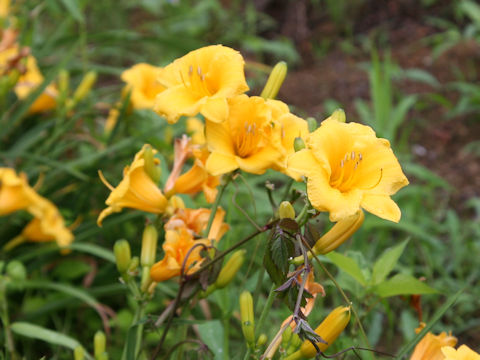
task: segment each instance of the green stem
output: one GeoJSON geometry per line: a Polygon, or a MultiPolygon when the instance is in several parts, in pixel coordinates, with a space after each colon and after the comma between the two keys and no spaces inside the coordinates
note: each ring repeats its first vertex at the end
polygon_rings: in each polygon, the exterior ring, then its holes
{"type": "MultiPolygon", "coordinates": [[[[315,254],[313,254],[314,257],[317,262],[321,267],[322,269],[334,284],[337,289],[340,293],[344,300],[351,308],[359,328],[365,343],[368,348],[370,348],[370,344],[369,343],[368,338],[362,324],[354,306],[352,302],[348,297],[332,275],[324,265],[323,265],[315,254]]],[[[372,357],[375,358],[373,354],[372,353],[372,357]]]]}
{"type": "Polygon", "coordinates": [[[250,347],[248,347],[244,357],[243,360],[247,360],[249,359],[251,354],[251,350],[250,347]]]}
{"type": "Polygon", "coordinates": [[[226,188],[230,182],[232,178],[232,175],[227,175],[225,182],[220,188],[215,200],[214,204],[212,205],[212,209],[210,213],[206,230],[206,236],[208,237],[215,217],[221,198],[226,188]]]}
{"type": "Polygon", "coordinates": [[[272,305],[275,298],[275,284],[273,284],[271,288],[266,302],[264,306],[259,320],[257,324],[257,338],[260,334],[260,332],[266,319],[267,315],[270,310],[272,305]]]}
{"type": "Polygon", "coordinates": [[[229,352],[229,331],[230,327],[229,318],[227,317],[222,318],[224,334],[223,345],[223,359],[228,360],[230,359],[229,352]]]}
{"type": "Polygon", "coordinates": [[[136,339],[135,358],[137,358],[140,350],[143,333],[144,323],[138,324],[145,314],[145,306],[146,304],[142,301],[143,302],[139,302],[137,307],[132,325],[137,323],[136,339]]]}
{"type": "Polygon", "coordinates": [[[5,345],[11,359],[17,359],[14,342],[13,335],[10,328],[10,324],[8,312],[8,307],[6,295],[6,285],[4,279],[0,279],[0,306],[1,308],[0,313],[0,317],[3,324],[5,335],[5,345]]]}

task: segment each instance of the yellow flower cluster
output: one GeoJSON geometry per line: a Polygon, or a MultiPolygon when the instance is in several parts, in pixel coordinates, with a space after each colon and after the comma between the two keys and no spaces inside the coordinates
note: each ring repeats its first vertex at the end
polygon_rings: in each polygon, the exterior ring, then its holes
{"type": "Polygon", "coordinates": [[[48,200],[36,193],[34,189],[29,186],[24,174],[17,175],[13,169],[9,168],[0,168],[0,216],[8,215],[14,212],[22,210],[28,211],[33,217],[33,218],[22,231],[22,233],[5,246],[5,251],[23,241],[41,242],[56,241],[59,247],[67,247],[74,239],[73,235],[69,229],[65,227],[64,220],[55,205],[48,200]]]}

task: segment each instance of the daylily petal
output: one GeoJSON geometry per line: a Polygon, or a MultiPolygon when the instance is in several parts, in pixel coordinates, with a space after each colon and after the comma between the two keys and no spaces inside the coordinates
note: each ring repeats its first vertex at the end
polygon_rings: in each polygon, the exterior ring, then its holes
{"type": "Polygon", "coordinates": [[[193,116],[197,114],[205,99],[200,98],[181,85],[177,85],[162,92],[157,95],[154,110],[161,115],[166,117],[167,121],[170,123],[175,123],[180,116],[193,116]]]}
{"type": "Polygon", "coordinates": [[[398,223],[401,217],[401,212],[397,204],[387,195],[377,195],[365,194],[361,201],[361,205],[366,211],[370,212],[375,215],[384,219],[392,221],[398,223]]]}
{"type": "Polygon", "coordinates": [[[209,173],[215,176],[221,175],[232,171],[238,168],[239,166],[234,155],[224,154],[217,152],[212,152],[207,160],[206,164],[206,168],[209,173]]]}
{"type": "Polygon", "coordinates": [[[234,146],[231,137],[231,132],[227,123],[219,123],[211,122],[207,120],[206,125],[206,140],[210,151],[215,151],[226,154],[234,154],[234,146]]]}
{"type": "Polygon", "coordinates": [[[311,171],[318,167],[319,165],[317,160],[314,156],[311,150],[307,149],[303,149],[294,153],[288,157],[287,162],[287,167],[289,170],[297,172],[308,177],[310,175],[311,171]]]}
{"type": "Polygon", "coordinates": [[[207,99],[204,105],[202,106],[200,111],[202,115],[204,115],[208,120],[216,123],[220,123],[224,121],[228,116],[229,109],[228,104],[226,98],[220,97],[212,97],[207,99]]]}
{"type": "Polygon", "coordinates": [[[263,174],[266,170],[274,165],[276,161],[280,158],[281,154],[278,150],[272,147],[264,147],[263,149],[256,153],[248,157],[244,158],[237,156],[235,158],[238,165],[241,169],[247,172],[255,174],[263,174]]]}

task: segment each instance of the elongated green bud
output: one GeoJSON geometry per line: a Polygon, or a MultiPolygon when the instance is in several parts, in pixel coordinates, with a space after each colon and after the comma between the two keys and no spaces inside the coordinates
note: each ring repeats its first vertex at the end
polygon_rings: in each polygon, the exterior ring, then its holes
{"type": "Polygon", "coordinates": [[[76,104],[87,96],[90,91],[95,83],[97,78],[97,73],[94,71],[89,71],[83,78],[79,85],[75,91],[73,97],[73,103],[76,104]]]}
{"type": "Polygon", "coordinates": [[[316,119],[312,117],[308,117],[306,120],[308,125],[308,128],[310,133],[316,130],[318,126],[317,120],[316,119]]]}
{"type": "Polygon", "coordinates": [[[145,170],[154,183],[158,183],[160,179],[161,174],[161,170],[160,169],[157,165],[155,161],[154,154],[152,147],[149,145],[145,145],[144,150],[143,157],[145,162],[144,167],[145,170]]]}
{"type": "Polygon", "coordinates": [[[294,148],[295,152],[299,151],[305,148],[306,146],[304,140],[300,137],[296,137],[294,140],[294,148]]]}
{"type": "Polygon", "coordinates": [[[266,84],[260,96],[265,99],[274,99],[277,95],[283,83],[287,73],[288,68],[285,62],[281,61],[275,65],[270,74],[266,84]]]}
{"type": "Polygon", "coordinates": [[[85,358],[85,352],[84,348],[80,345],[78,345],[74,350],[74,360],[84,360],[85,358]]]}
{"type": "Polygon", "coordinates": [[[147,266],[152,266],[155,261],[157,244],[158,240],[158,233],[154,225],[147,225],[144,230],[142,238],[142,245],[141,252],[140,263],[142,267],[147,266]]]}
{"type": "Polygon", "coordinates": [[[280,220],[281,219],[287,218],[291,219],[295,219],[295,211],[293,207],[290,202],[286,201],[282,201],[282,202],[280,205],[278,211],[280,220]]]}
{"type": "Polygon", "coordinates": [[[290,326],[288,326],[282,334],[282,347],[286,348],[288,345],[291,339],[292,335],[292,330],[290,326]]]}
{"type": "Polygon", "coordinates": [[[16,281],[21,281],[25,280],[27,275],[25,267],[21,262],[17,260],[13,260],[8,263],[6,267],[6,272],[9,277],[16,281]]]}
{"type": "Polygon", "coordinates": [[[254,317],[253,303],[253,299],[251,293],[247,291],[241,292],[239,303],[240,301],[240,310],[242,326],[242,331],[249,347],[253,348],[255,345],[254,317]]]}
{"type": "Polygon", "coordinates": [[[327,120],[330,119],[332,119],[341,122],[345,123],[346,121],[346,117],[345,113],[343,109],[336,109],[327,120]]]}
{"type": "Polygon", "coordinates": [[[130,246],[127,240],[121,239],[123,240],[117,240],[114,245],[114,253],[116,261],[116,265],[118,270],[121,275],[125,274],[128,270],[130,266],[131,260],[131,253],[130,246]]]}
{"type": "Polygon", "coordinates": [[[256,346],[259,347],[260,347],[266,344],[266,343],[268,339],[267,335],[263,333],[259,335],[256,346]]]}
{"type": "Polygon", "coordinates": [[[104,332],[99,330],[95,333],[94,338],[94,353],[95,359],[98,359],[104,352],[105,354],[106,344],[106,337],[104,332]]]}
{"type": "Polygon", "coordinates": [[[62,96],[67,96],[65,95],[69,93],[70,81],[70,76],[68,71],[64,69],[63,69],[59,71],[58,79],[58,83],[59,91],[62,96]]]}
{"type": "Polygon", "coordinates": [[[99,356],[94,359],[96,360],[107,360],[109,359],[108,354],[109,353],[105,352],[99,355],[99,356]]]}
{"type": "Polygon", "coordinates": [[[244,262],[246,250],[239,250],[233,253],[233,254],[221,270],[215,282],[216,289],[221,289],[228,285],[233,279],[240,268],[244,262]]]}

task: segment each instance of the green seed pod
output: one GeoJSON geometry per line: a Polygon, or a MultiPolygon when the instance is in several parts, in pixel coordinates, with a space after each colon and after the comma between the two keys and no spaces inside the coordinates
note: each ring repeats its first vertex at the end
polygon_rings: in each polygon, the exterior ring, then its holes
{"type": "Polygon", "coordinates": [[[317,120],[316,119],[312,117],[308,117],[306,120],[308,125],[309,132],[312,132],[316,130],[318,126],[317,120]]]}
{"type": "Polygon", "coordinates": [[[295,152],[299,151],[303,149],[305,149],[306,146],[304,140],[300,137],[296,137],[294,140],[294,148],[295,152]]]}
{"type": "Polygon", "coordinates": [[[280,205],[278,211],[280,219],[288,218],[291,219],[295,219],[295,211],[293,207],[290,202],[287,201],[283,201],[280,205]]]}
{"type": "Polygon", "coordinates": [[[105,351],[106,347],[106,337],[104,333],[104,332],[99,330],[95,333],[94,338],[94,355],[96,359],[100,357],[105,351]]]}

